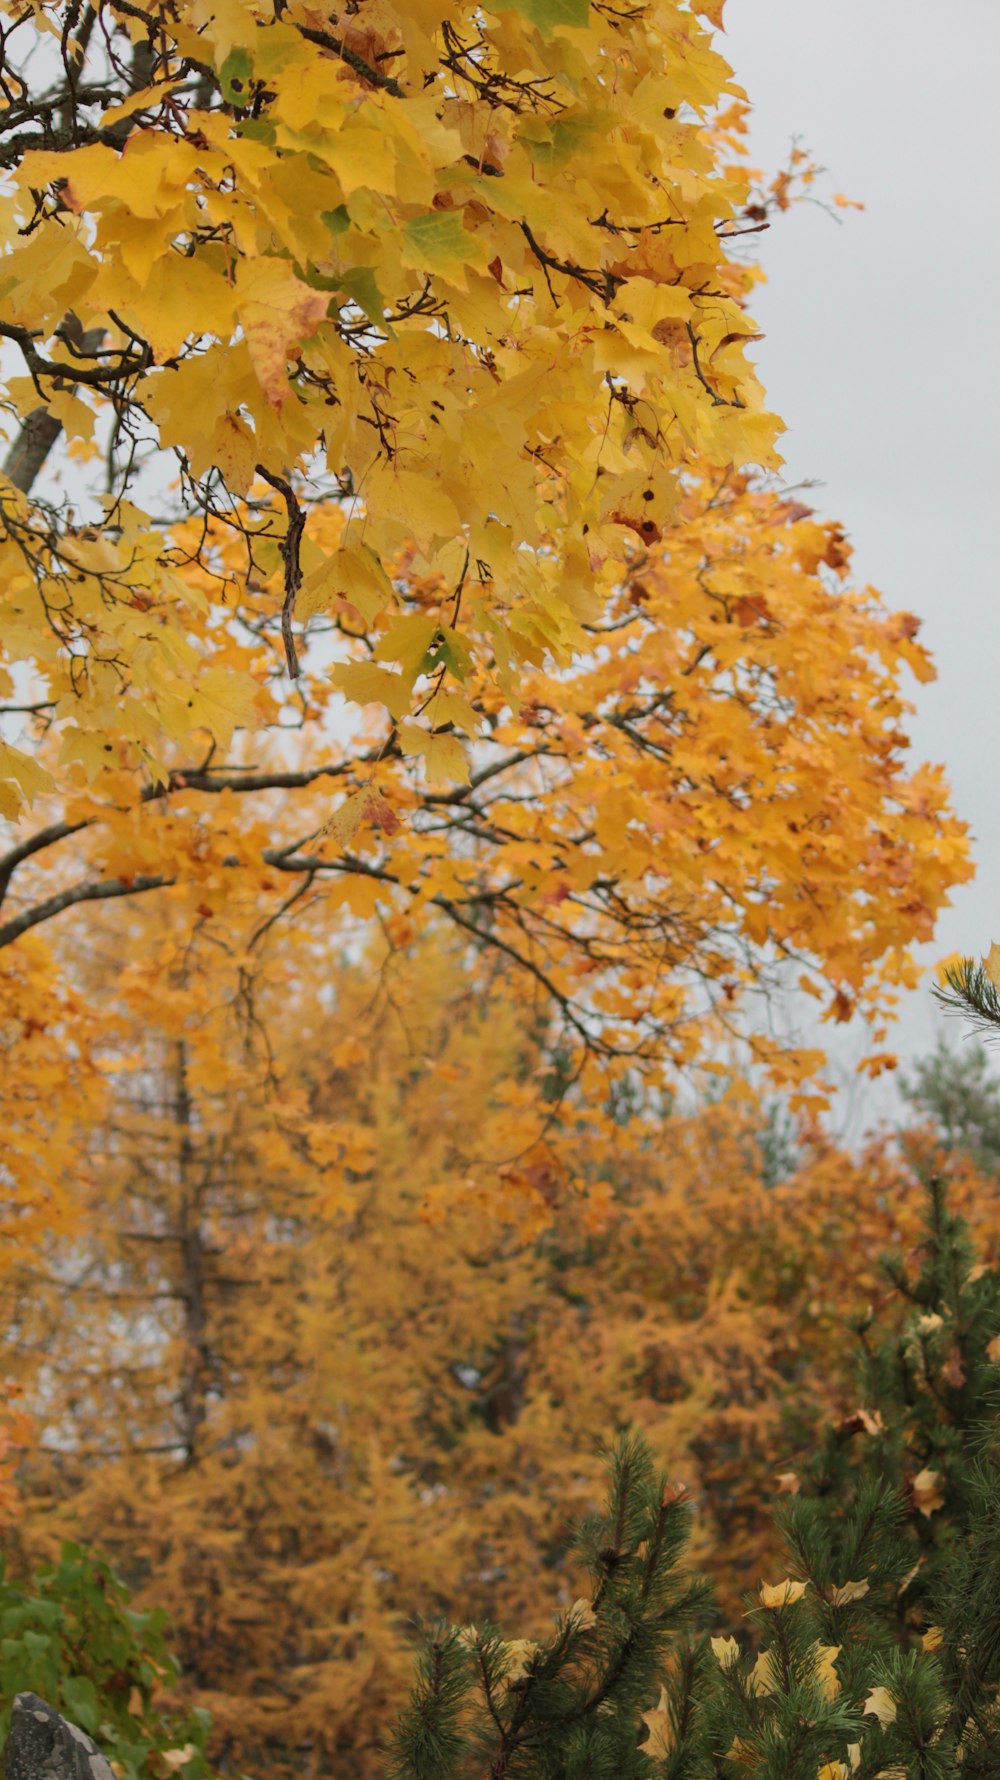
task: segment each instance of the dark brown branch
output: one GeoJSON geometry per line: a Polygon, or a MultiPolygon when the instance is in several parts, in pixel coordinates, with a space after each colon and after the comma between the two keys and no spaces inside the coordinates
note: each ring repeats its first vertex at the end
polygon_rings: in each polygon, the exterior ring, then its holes
{"type": "Polygon", "coordinates": [[[377,756],[373,753],[337,763],[330,763],[310,769],[268,772],[233,772],[198,769],[182,770],[171,773],[167,787],[159,787],[149,795],[164,796],[185,789],[208,793],[217,793],[227,789],[241,794],[269,790],[307,788],[321,778],[343,776],[353,771],[360,764],[368,763],[377,756]]]}
{"type": "Polygon", "coordinates": [[[461,803],[469,798],[475,790],[488,781],[527,762],[549,754],[550,750],[544,745],[537,748],[513,754],[480,769],[471,775],[469,782],[448,792],[434,793],[424,793],[423,802],[429,805],[452,805],[461,803]]]}
{"type": "Polygon", "coordinates": [[[104,366],[98,365],[88,366],[46,359],[37,351],[31,331],[15,324],[0,321],[0,337],[10,338],[17,344],[34,379],[47,378],[63,382],[73,382],[95,387],[102,387],[143,371],[153,362],[150,348],[144,344],[141,351],[130,356],[127,352],[121,354],[116,364],[104,366]]]}
{"type": "MultiPolygon", "coordinates": [[[[171,773],[167,785],[146,786],[140,800],[146,804],[186,790],[214,794],[227,790],[247,794],[258,792],[307,788],[322,778],[343,776],[353,770],[358,763],[354,759],[297,771],[275,772],[212,772],[203,768],[171,773]]],[[[74,823],[56,822],[38,830],[0,855],[0,904],[6,894],[13,874],[20,864],[75,834],[95,825],[100,819],[95,816],[74,823]]],[[[363,760],[374,759],[374,755],[359,757],[363,760]]]]}
{"type": "Polygon", "coordinates": [[[387,92],[398,99],[404,97],[403,90],[394,78],[375,69],[341,39],[328,32],[296,23],[296,28],[304,39],[329,50],[343,61],[366,82],[387,92]]]}
{"type": "Polygon", "coordinates": [[[59,822],[42,829],[10,849],[0,860],[0,902],[2,902],[14,871],[25,860],[91,825],[89,819],[73,823],[59,822]]]}
{"type": "Polygon", "coordinates": [[[255,930],[249,941],[247,950],[252,951],[271,928],[282,919],[301,898],[307,894],[313,883],[315,874],[307,871],[302,881],[293,891],[255,930]]]}
{"type": "Polygon", "coordinates": [[[256,464],[257,473],[283,497],[286,506],[287,520],[286,534],[280,546],[285,575],[285,590],[281,618],[282,634],[288,671],[291,678],[297,678],[301,672],[292,629],[295,599],[302,580],[300,557],[300,544],[305,525],[305,515],[289,481],[268,471],[262,464],[256,464]]]}
{"type": "Polygon", "coordinates": [[[522,220],[519,226],[547,278],[548,270],[555,270],[585,286],[607,304],[613,300],[617,290],[624,280],[609,271],[587,269],[562,260],[547,252],[538,242],[528,224],[522,220]]]}
{"type": "Polygon", "coordinates": [[[134,878],[84,882],[71,886],[26,910],[20,915],[0,925],[0,950],[11,944],[25,933],[71,907],[84,902],[98,901],[136,894],[170,885],[176,880],[166,876],[138,875],[134,878]]]}
{"type": "Polygon", "coordinates": [[[429,899],[433,904],[441,908],[453,922],[482,944],[487,944],[502,952],[521,968],[536,979],[555,1004],[559,1006],[567,1023],[577,1031],[588,1051],[594,1049],[594,1037],[574,1010],[570,1001],[539,966],[494,932],[484,932],[465,916],[450,898],[438,895],[429,899]]]}

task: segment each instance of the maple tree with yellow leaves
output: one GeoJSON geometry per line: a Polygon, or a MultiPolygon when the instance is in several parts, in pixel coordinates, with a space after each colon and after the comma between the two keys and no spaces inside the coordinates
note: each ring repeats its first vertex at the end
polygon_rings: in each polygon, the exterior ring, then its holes
{"type": "MultiPolygon", "coordinates": [[[[233,0],[144,8],[109,3],[93,8],[28,6],[6,24],[5,410],[16,430],[0,492],[3,644],[0,782],[10,841],[0,858],[0,949],[81,904],[176,889],[197,920],[222,919],[240,873],[281,906],[322,899],[331,915],[410,925],[440,911],[477,946],[491,946],[557,1009],[582,1080],[635,1066],[664,1079],[731,1028],[744,993],[791,969],[837,1020],[859,1008],[873,1023],[873,1070],[887,1064],[882,1017],[952,885],[968,874],[964,837],[938,772],[906,761],[902,670],[931,674],[911,620],[850,586],[844,534],[760,479],[780,461],[747,348],[756,331],[745,307],[757,276],[746,244],[812,169],[795,163],[765,190],[742,165],[745,102],[711,36],[720,11],[664,1],[627,17],[584,0],[515,0],[495,14],[370,2],[340,20],[295,1],[272,11],[233,0]]],[[[753,1055],[777,1080],[808,1097],[821,1055],[782,1051],[751,1021],[753,1055]]]]}

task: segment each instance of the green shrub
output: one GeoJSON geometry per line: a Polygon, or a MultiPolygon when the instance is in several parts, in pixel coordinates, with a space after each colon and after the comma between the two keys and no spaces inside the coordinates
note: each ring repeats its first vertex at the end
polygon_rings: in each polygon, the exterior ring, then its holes
{"type": "Polygon", "coordinates": [[[165,1616],[159,1611],[140,1612],[129,1605],[129,1591],[104,1562],[72,1543],[65,1543],[58,1564],[44,1568],[23,1588],[9,1579],[5,1560],[0,1554],[0,1738],[6,1739],[14,1696],[21,1691],[35,1692],[95,1739],[124,1780],[142,1780],[175,1774],[182,1780],[202,1780],[209,1772],[203,1751],[210,1718],[204,1710],[172,1715],[160,1706],[161,1695],[176,1681],[178,1672],[165,1644],[165,1616]]]}

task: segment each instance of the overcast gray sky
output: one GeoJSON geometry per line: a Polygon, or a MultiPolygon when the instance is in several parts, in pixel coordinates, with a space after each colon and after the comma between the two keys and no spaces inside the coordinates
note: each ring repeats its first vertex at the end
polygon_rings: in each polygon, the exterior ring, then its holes
{"type": "MultiPolygon", "coordinates": [[[[820,209],[805,205],[778,220],[761,247],[768,280],[753,309],[767,336],[757,351],[771,403],[790,427],[783,444],[789,479],[818,478],[825,485],[809,497],[820,510],[842,521],[854,544],[857,576],[881,589],[889,605],[917,612],[940,675],[932,686],[910,688],[919,708],[910,726],[917,755],[946,763],[958,811],[972,826],[978,873],[941,919],[935,941],[920,954],[929,965],[950,950],[981,954],[1000,933],[1000,624],[997,559],[1000,218],[995,191],[1000,152],[1000,7],[995,0],[950,0],[946,9],[927,0],[728,0],[722,47],[755,107],[751,159],[769,170],[784,162],[793,135],[829,170],[828,187],[865,202],[839,227],[820,209]]],[[[909,1056],[928,1050],[943,1024],[926,987],[909,997],[894,1047],[909,1056]]],[[[891,1109],[882,1094],[869,1100],[869,1111],[891,1109]]],[[[957,1042],[961,1028],[944,1026],[957,1042]]]]}

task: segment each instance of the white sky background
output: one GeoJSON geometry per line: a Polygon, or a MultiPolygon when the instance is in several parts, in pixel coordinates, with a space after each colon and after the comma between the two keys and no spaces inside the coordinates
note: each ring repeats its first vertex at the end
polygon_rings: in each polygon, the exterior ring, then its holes
{"type": "MultiPolygon", "coordinates": [[[[823,485],[804,497],[823,515],[840,519],[855,547],[855,575],[880,589],[890,607],[915,611],[939,671],[937,683],[906,688],[918,706],[910,725],[916,756],[946,764],[958,813],[971,824],[978,876],[960,889],[920,958],[929,965],[950,951],[981,955],[1000,934],[1000,582],[998,408],[1000,393],[1000,207],[996,194],[1000,149],[1000,4],[995,0],[950,0],[945,10],[927,0],[728,0],[722,49],[754,105],[750,160],[768,172],[784,164],[794,136],[829,172],[823,187],[865,202],[865,213],[848,211],[840,228],[820,209],[806,204],[778,218],[760,245],[768,280],[751,307],[767,338],[755,349],[770,403],[790,428],[782,442],[788,480],[819,479],[823,485]]],[[[962,1026],[943,1019],[926,986],[906,998],[891,1044],[903,1058],[926,1053],[941,1032],[958,1044],[962,1026]]],[[[874,1118],[895,1117],[899,1105],[886,1079],[842,1098],[836,1123],[851,1137],[874,1118]]],[[[861,1054],[847,1039],[845,1060],[861,1054]]]]}

